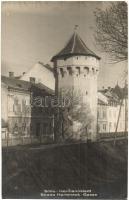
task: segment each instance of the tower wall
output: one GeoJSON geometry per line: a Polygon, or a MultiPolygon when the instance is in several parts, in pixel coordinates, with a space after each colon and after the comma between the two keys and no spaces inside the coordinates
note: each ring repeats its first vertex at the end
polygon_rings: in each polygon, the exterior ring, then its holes
{"type": "Polygon", "coordinates": [[[72,57],[62,60],[56,60],[56,66],[58,78],[58,86],[57,91],[59,92],[63,90],[69,90],[71,89],[77,92],[80,91],[83,96],[83,102],[88,103],[90,106],[91,112],[93,116],[94,119],[91,128],[90,133],[91,131],[91,139],[94,140],[96,139],[97,121],[97,78],[99,70],[99,61],[95,57],[89,56],[72,56],[72,57]]]}

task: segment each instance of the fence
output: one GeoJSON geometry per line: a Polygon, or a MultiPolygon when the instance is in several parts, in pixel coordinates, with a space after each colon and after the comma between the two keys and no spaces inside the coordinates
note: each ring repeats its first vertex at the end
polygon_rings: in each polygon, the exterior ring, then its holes
{"type": "Polygon", "coordinates": [[[35,144],[48,143],[52,143],[54,140],[54,135],[52,134],[47,135],[43,135],[40,137],[39,137],[32,135],[25,135],[27,136],[22,135],[18,135],[16,136],[9,133],[6,128],[4,130],[2,127],[2,145],[3,147],[10,146],[22,145],[31,144],[35,144]]]}
{"type": "Polygon", "coordinates": [[[128,132],[109,132],[107,133],[98,133],[98,141],[99,139],[103,139],[116,138],[127,138],[128,134],[128,132]]]}

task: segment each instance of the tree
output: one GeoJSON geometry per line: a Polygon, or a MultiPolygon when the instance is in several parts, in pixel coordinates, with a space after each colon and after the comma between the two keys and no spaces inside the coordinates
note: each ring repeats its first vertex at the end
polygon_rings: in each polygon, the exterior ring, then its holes
{"type": "Polygon", "coordinates": [[[59,135],[65,140],[75,140],[75,141],[79,140],[83,140],[87,139],[87,136],[90,126],[94,119],[91,113],[91,111],[88,103],[84,102],[86,103],[83,102],[83,97],[80,92],[74,92],[70,90],[65,90],[59,95],[62,102],[67,96],[68,103],[64,104],[64,105],[59,107],[59,108],[56,108],[56,114],[58,109],[58,114],[56,118],[57,120],[56,124],[57,124],[56,128],[56,132],[58,132],[58,137],[59,135]]]}
{"type": "Polygon", "coordinates": [[[95,12],[96,27],[95,34],[95,38],[97,45],[101,48],[99,49],[109,54],[111,59],[111,61],[116,62],[127,60],[128,53],[127,52],[127,43],[128,37],[127,32],[127,6],[126,2],[122,1],[118,2],[114,2],[110,3],[110,6],[104,10],[98,9],[95,12]]]}

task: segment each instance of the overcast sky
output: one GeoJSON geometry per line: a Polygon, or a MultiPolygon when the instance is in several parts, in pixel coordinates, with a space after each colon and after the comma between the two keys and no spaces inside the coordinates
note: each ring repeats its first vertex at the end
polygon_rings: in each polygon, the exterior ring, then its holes
{"type": "Polygon", "coordinates": [[[109,64],[109,61],[104,53],[99,52],[95,44],[94,37],[95,20],[94,16],[94,12],[96,8],[104,9],[110,2],[92,2],[94,1],[86,2],[67,2],[69,1],[61,2],[18,2],[6,2],[2,3],[2,54],[1,58],[2,62],[2,74],[7,75],[9,71],[14,71],[16,75],[20,75],[22,72],[26,71],[39,61],[52,64],[50,61],[53,55],[55,55],[58,51],[62,49],[73,33],[74,27],[77,23],[79,26],[78,33],[83,40],[89,48],[102,58],[100,64],[100,71],[98,79],[98,85],[100,89],[103,86],[114,86],[117,82],[121,84],[122,80],[121,76],[127,64],[124,62],[117,64],[109,64]]]}

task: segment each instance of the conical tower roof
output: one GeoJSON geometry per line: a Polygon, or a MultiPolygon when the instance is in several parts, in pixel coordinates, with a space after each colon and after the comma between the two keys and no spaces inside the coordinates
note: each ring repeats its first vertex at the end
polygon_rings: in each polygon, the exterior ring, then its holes
{"type": "Polygon", "coordinates": [[[53,61],[57,59],[64,59],[75,55],[79,55],[92,56],[98,58],[96,59],[100,59],[101,58],[94,53],[94,52],[89,49],[80,37],[75,31],[74,33],[64,48],[57,54],[53,57],[52,57],[51,61],[53,61]]]}

